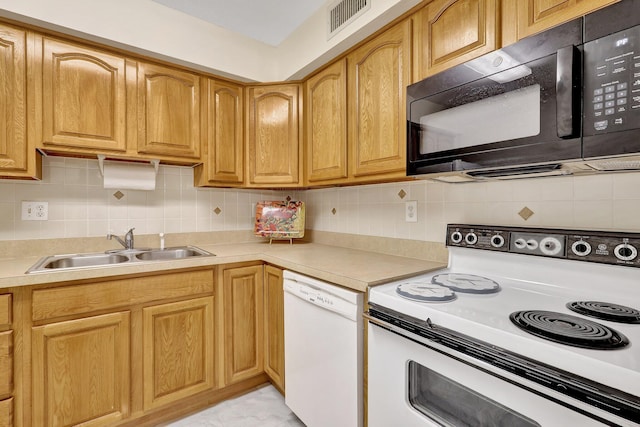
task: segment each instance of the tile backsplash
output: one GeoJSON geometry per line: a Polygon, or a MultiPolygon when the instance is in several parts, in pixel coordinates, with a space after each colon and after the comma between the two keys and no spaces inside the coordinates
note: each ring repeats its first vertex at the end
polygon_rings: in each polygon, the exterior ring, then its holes
{"type": "Polygon", "coordinates": [[[46,157],[43,166],[44,179],[39,182],[0,180],[0,240],[16,240],[106,236],[110,232],[122,235],[129,227],[135,227],[137,234],[248,230],[253,228],[255,203],[261,200],[281,200],[288,196],[306,201],[307,229],[363,235],[443,242],[445,224],[455,222],[534,226],[605,229],[640,232],[640,173],[624,173],[575,177],[548,178],[459,184],[447,184],[421,180],[398,183],[285,192],[264,190],[200,189],[193,188],[193,170],[186,167],[160,166],[155,191],[120,190],[125,197],[118,199],[114,195],[118,190],[104,190],[97,160],[46,157]],[[21,221],[21,201],[47,201],[49,208],[48,221],[21,221]],[[417,201],[417,222],[405,222],[405,201],[417,201]],[[526,208],[533,214],[526,220],[518,214],[526,208]]]}

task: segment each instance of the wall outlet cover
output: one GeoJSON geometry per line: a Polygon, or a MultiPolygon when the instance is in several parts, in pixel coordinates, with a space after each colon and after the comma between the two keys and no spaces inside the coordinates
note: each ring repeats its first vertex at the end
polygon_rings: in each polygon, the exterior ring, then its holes
{"type": "Polygon", "coordinates": [[[48,220],[48,202],[34,201],[23,201],[21,207],[21,219],[27,221],[43,221],[48,220]]]}
{"type": "Polygon", "coordinates": [[[405,221],[408,222],[417,222],[418,218],[417,216],[418,214],[417,201],[406,201],[405,204],[405,221]]]}

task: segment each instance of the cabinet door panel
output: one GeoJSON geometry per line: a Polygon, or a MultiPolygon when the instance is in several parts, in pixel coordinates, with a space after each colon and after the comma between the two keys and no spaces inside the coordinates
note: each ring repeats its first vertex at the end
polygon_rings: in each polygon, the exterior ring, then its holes
{"type": "Polygon", "coordinates": [[[45,147],[61,146],[113,151],[126,151],[125,129],[126,97],[125,62],[123,58],[65,43],[44,37],[43,41],[42,76],[43,90],[42,97],[43,143],[45,147]]]}
{"type": "Polygon", "coordinates": [[[14,427],[13,418],[13,398],[11,398],[0,401],[0,427],[14,427]]]}
{"type": "Polygon", "coordinates": [[[223,275],[225,320],[224,318],[225,340],[225,362],[226,368],[225,383],[230,384],[253,376],[263,372],[263,286],[262,265],[225,269],[223,275]]]}
{"type": "Polygon", "coordinates": [[[517,10],[517,39],[520,39],[583,15],[597,9],[616,2],[618,0],[530,0],[525,2],[516,2],[517,10]]]}
{"type": "Polygon", "coordinates": [[[435,0],[421,11],[421,35],[420,39],[423,77],[431,75],[494,50],[498,47],[497,26],[497,0],[435,0]]]}
{"type": "Polygon", "coordinates": [[[345,59],[334,64],[307,81],[306,97],[307,149],[307,181],[314,183],[327,180],[347,178],[347,128],[346,83],[347,73],[345,59]]]}
{"type": "Polygon", "coordinates": [[[243,129],[243,90],[241,86],[223,83],[209,80],[208,95],[208,146],[209,150],[207,158],[209,181],[236,183],[243,183],[244,144],[243,129]]]}
{"type": "Polygon", "coordinates": [[[406,121],[405,112],[406,86],[411,82],[411,21],[405,21],[357,49],[348,57],[349,67],[349,126],[350,130],[349,139],[351,146],[350,166],[353,176],[383,174],[387,172],[402,171],[406,168],[406,121]]]}
{"type": "Polygon", "coordinates": [[[13,331],[7,331],[9,332],[0,333],[0,398],[9,397],[13,390],[13,331]]]}
{"type": "Polygon", "coordinates": [[[146,410],[172,402],[213,387],[214,383],[213,327],[213,297],[206,297],[197,299],[143,308],[144,334],[144,406],[146,410]]]}
{"type": "Polygon", "coordinates": [[[298,121],[298,85],[277,85],[275,86],[253,87],[248,89],[248,130],[249,184],[295,184],[299,182],[300,143],[298,121]]]}
{"type": "Polygon", "coordinates": [[[265,371],[276,387],[284,394],[284,306],[283,273],[282,269],[268,265],[264,267],[265,273],[264,306],[265,320],[264,324],[265,362],[265,371]]]}
{"type": "Polygon", "coordinates": [[[200,79],[197,75],[165,67],[150,64],[138,63],[138,153],[153,154],[164,156],[195,158],[200,156],[201,135],[200,106],[200,79]]]}
{"type": "Polygon", "coordinates": [[[36,159],[35,149],[27,138],[27,130],[26,69],[26,32],[9,26],[0,25],[0,73],[2,84],[0,84],[0,177],[34,177],[40,174],[36,159]]]}
{"type": "Polygon", "coordinates": [[[111,314],[35,327],[32,332],[33,402],[33,425],[46,426],[68,426],[82,423],[87,426],[107,425],[126,418],[129,412],[130,391],[130,358],[129,345],[130,341],[129,312],[121,312],[111,314]]]}

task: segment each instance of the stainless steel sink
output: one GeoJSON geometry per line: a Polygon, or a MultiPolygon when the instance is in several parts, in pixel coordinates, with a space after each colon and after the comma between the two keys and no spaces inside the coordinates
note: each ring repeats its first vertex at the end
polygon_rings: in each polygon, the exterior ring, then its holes
{"type": "Polygon", "coordinates": [[[124,250],[116,252],[110,251],[103,253],[76,254],[56,255],[42,258],[38,262],[28,269],[26,273],[47,272],[65,270],[72,270],[93,267],[104,267],[130,264],[148,261],[163,261],[183,259],[204,256],[215,256],[215,255],[199,248],[192,246],[181,246],[162,249],[124,250]]]}
{"type": "Polygon", "coordinates": [[[211,255],[207,252],[195,247],[171,247],[173,248],[159,249],[154,249],[142,252],[135,255],[136,258],[143,261],[164,260],[171,260],[187,258],[196,256],[211,255]]]}

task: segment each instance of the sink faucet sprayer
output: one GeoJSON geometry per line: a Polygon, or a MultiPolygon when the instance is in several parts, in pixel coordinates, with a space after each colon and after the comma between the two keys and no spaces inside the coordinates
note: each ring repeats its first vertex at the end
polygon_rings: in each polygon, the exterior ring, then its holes
{"type": "Polygon", "coordinates": [[[121,245],[125,247],[125,249],[130,250],[134,248],[134,239],[133,230],[136,228],[132,228],[124,235],[124,240],[117,236],[111,233],[107,234],[107,239],[112,240],[110,239],[115,238],[121,245]]]}

